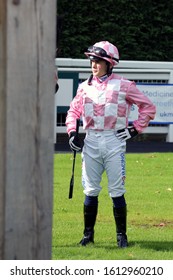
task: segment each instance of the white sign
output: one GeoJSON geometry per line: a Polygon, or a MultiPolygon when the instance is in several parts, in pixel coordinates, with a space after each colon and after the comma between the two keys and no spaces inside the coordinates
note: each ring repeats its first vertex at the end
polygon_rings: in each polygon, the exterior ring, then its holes
{"type": "Polygon", "coordinates": [[[58,82],[59,86],[59,90],[58,91],[56,95],[55,93],[55,100],[56,106],[69,106],[70,103],[73,97],[73,83],[74,83],[73,79],[69,79],[65,78],[67,79],[59,79],[58,82]]]}
{"type": "MultiPolygon", "coordinates": [[[[173,85],[171,84],[137,84],[138,89],[142,92],[153,102],[156,107],[156,114],[155,119],[150,122],[155,123],[163,123],[168,124],[173,123],[173,85]]],[[[132,121],[138,118],[138,110],[136,105],[133,105],[130,112],[129,121],[132,121]]]]}

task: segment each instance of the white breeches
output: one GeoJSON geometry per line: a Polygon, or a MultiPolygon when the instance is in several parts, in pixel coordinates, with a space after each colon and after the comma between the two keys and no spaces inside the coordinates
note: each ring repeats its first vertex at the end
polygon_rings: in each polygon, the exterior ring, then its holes
{"type": "Polygon", "coordinates": [[[101,182],[103,172],[106,171],[107,176],[108,180],[108,190],[110,197],[117,197],[122,196],[125,192],[125,160],[126,142],[118,140],[116,136],[116,132],[111,130],[99,132],[90,130],[86,134],[82,155],[82,184],[84,189],[84,193],[88,196],[98,196],[101,190],[100,182],[101,182]]]}

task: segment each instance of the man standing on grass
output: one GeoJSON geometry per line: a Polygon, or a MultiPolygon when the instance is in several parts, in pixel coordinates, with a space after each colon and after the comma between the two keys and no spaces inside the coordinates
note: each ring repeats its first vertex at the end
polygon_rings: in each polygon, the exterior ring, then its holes
{"type": "Polygon", "coordinates": [[[88,48],[85,54],[90,60],[92,73],[89,79],[80,84],[78,88],[77,93],[70,105],[66,120],[67,132],[69,136],[69,145],[73,151],[81,151],[81,145],[80,141],[76,134],[76,119],[82,116],[83,120],[83,127],[86,132],[82,154],[82,183],[84,190],[85,197],[84,206],[84,235],[79,244],[85,246],[90,243],[94,243],[94,229],[98,207],[98,197],[101,190],[100,182],[103,173],[105,170],[108,178],[108,191],[113,203],[113,211],[116,227],[116,233],[117,245],[122,248],[127,247],[128,243],[126,231],[126,224],[127,210],[125,196],[125,162],[126,140],[134,137],[148,126],[150,120],[154,119],[156,111],[155,107],[149,99],[141,92],[137,88],[135,83],[124,78],[116,74],[112,73],[113,67],[117,65],[119,61],[119,54],[118,49],[114,45],[107,41],[101,41],[88,48]],[[138,119],[134,121],[132,126],[128,127],[128,118],[132,104],[138,105],[138,119]]]}

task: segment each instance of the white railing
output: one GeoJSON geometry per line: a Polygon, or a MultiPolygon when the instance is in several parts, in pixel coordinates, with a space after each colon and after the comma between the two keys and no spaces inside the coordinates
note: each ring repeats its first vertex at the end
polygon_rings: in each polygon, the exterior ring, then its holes
{"type": "MultiPolygon", "coordinates": [[[[120,62],[114,70],[114,72],[131,80],[135,80],[137,82],[154,83],[169,84],[173,84],[173,62],[164,62],[132,61],[120,61],[120,62]]],[[[55,59],[55,65],[58,69],[58,73],[78,73],[79,77],[79,80],[83,80],[87,79],[91,72],[90,63],[88,59],[79,59],[63,58],[55,59]]],[[[173,124],[170,124],[166,126],[150,126],[145,129],[144,133],[161,134],[166,134],[166,142],[173,142],[173,124]]],[[[57,106],[61,106],[61,104],[64,104],[64,100],[67,98],[67,106],[69,106],[69,99],[66,96],[70,94],[68,88],[63,95],[59,94],[59,93],[55,95],[55,140],[57,133],[65,133],[67,129],[63,126],[57,126],[56,117],[56,110],[57,106]]],[[[80,127],[80,133],[83,133],[82,127],[80,127]]],[[[61,81],[59,79],[59,84],[61,81]]]]}
{"type": "MultiPolygon", "coordinates": [[[[113,71],[124,76],[129,79],[140,80],[146,81],[150,82],[154,80],[159,81],[165,81],[170,84],[171,83],[173,83],[173,62],[159,62],[137,61],[121,61],[121,59],[119,63],[113,71]]],[[[79,79],[86,79],[88,78],[88,74],[91,73],[90,63],[88,59],[84,59],[58,58],[59,59],[55,59],[55,65],[58,69],[58,71],[69,72],[78,72],[79,74],[79,79]]]]}

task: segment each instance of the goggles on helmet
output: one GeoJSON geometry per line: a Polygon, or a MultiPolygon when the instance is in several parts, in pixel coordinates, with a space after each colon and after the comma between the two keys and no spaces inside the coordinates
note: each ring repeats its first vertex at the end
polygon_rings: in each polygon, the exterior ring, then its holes
{"type": "Polygon", "coordinates": [[[99,61],[104,60],[104,59],[97,56],[92,55],[88,55],[89,59],[92,61],[99,61]]]}
{"type": "Polygon", "coordinates": [[[87,52],[92,53],[93,53],[102,57],[105,57],[110,58],[118,62],[120,61],[116,58],[112,57],[107,54],[105,50],[99,47],[94,46],[90,46],[89,48],[88,46],[87,52]]]}

